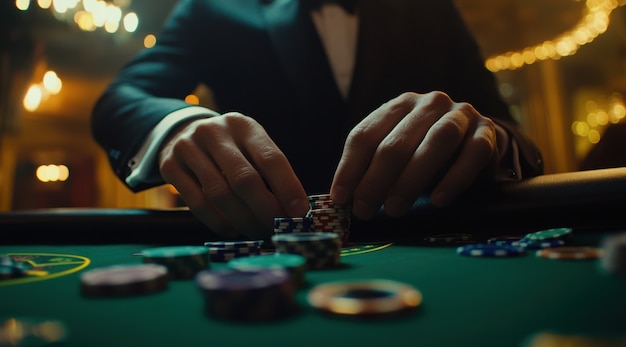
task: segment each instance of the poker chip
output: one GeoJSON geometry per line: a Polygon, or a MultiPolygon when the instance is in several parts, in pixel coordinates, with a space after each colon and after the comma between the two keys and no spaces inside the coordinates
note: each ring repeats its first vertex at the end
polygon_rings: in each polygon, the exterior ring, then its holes
{"type": "Polygon", "coordinates": [[[310,228],[312,232],[329,232],[338,234],[343,245],[347,245],[349,237],[349,232],[351,224],[351,221],[349,209],[336,207],[331,208],[318,208],[309,210],[307,215],[311,220],[311,224],[310,228]]]}
{"type": "Polygon", "coordinates": [[[473,238],[471,234],[461,233],[455,233],[451,234],[439,234],[428,236],[424,240],[430,243],[437,244],[441,244],[460,243],[471,242],[473,238]]]}
{"type": "Polygon", "coordinates": [[[457,254],[465,256],[484,257],[508,257],[524,255],[525,253],[524,248],[520,247],[506,245],[484,244],[473,244],[461,246],[457,248],[457,254]]]}
{"type": "Polygon", "coordinates": [[[168,246],[164,247],[159,247],[142,250],[143,262],[157,264],[167,267],[170,278],[175,279],[191,279],[200,271],[210,267],[209,251],[206,247],[200,246],[168,246]]]}
{"type": "Polygon", "coordinates": [[[264,242],[263,240],[241,240],[239,241],[223,241],[205,242],[204,245],[209,251],[209,257],[211,262],[221,263],[226,262],[239,257],[244,257],[261,254],[261,247],[264,242]]]}
{"type": "Polygon", "coordinates": [[[278,217],[274,219],[274,233],[282,233],[305,232],[310,232],[313,221],[311,217],[278,217]]]}
{"type": "Polygon", "coordinates": [[[565,245],[565,241],[561,239],[549,239],[541,241],[536,241],[523,239],[515,243],[517,246],[532,250],[541,249],[560,247],[565,245]]]}
{"type": "Polygon", "coordinates": [[[341,249],[342,243],[337,233],[327,232],[311,232],[309,233],[298,233],[278,234],[272,235],[272,241],[276,249],[276,253],[296,254],[304,257],[307,261],[307,269],[317,269],[330,268],[338,266],[340,262],[341,249]]]}
{"type": "Polygon", "coordinates": [[[166,266],[155,264],[132,264],[130,265],[118,265],[107,267],[93,269],[85,272],[80,276],[80,282],[81,294],[88,297],[114,297],[140,295],[155,293],[165,290],[168,285],[168,271],[166,266]]]}
{"type": "Polygon", "coordinates": [[[573,228],[553,228],[551,229],[547,229],[527,234],[524,238],[528,240],[537,241],[541,241],[553,239],[559,239],[572,236],[573,228]]]}
{"type": "Polygon", "coordinates": [[[0,255],[0,280],[11,279],[19,278],[27,276],[28,271],[32,269],[32,266],[26,263],[22,262],[17,262],[11,257],[7,255],[0,255]]]}
{"type": "Polygon", "coordinates": [[[270,269],[252,269],[241,271],[232,269],[204,270],[198,273],[195,280],[198,288],[202,291],[205,302],[205,314],[220,319],[234,321],[268,321],[286,318],[295,314],[299,309],[295,296],[295,290],[287,270],[282,268],[274,268],[270,269]]]}
{"type": "Polygon", "coordinates": [[[227,265],[228,267],[236,270],[245,271],[261,269],[267,269],[282,268],[287,270],[295,287],[299,288],[304,286],[306,281],[304,280],[307,259],[302,256],[297,254],[272,253],[274,254],[268,254],[253,256],[239,258],[230,260],[227,265]]]}
{"type": "Polygon", "coordinates": [[[487,241],[488,244],[503,245],[515,246],[519,246],[519,242],[523,240],[524,235],[502,235],[504,236],[500,236],[489,238],[487,241]]]}
{"type": "Polygon", "coordinates": [[[602,240],[602,245],[603,253],[601,261],[601,267],[606,271],[613,274],[622,275],[626,275],[626,232],[621,234],[609,236],[602,240]]]}
{"type": "Polygon", "coordinates": [[[590,247],[560,247],[558,248],[552,248],[537,250],[536,252],[536,256],[550,259],[573,260],[588,260],[601,258],[602,254],[602,249],[598,248],[590,247]]]}
{"type": "Polygon", "coordinates": [[[390,280],[376,279],[374,280],[353,280],[324,283],[316,286],[309,291],[307,299],[310,305],[322,312],[344,316],[377,317],[409,311],[418,307],[422,301],[422,293],[408,284],[390,280]]]}

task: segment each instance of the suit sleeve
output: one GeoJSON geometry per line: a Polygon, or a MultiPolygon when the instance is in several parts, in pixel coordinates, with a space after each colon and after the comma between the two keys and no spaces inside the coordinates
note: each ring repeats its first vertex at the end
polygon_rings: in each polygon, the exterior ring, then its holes
{"type": "Polygon", "coordinates": [[[155,179],[147,185],[129,186],[125,179],[131,172],[132,158],[140,149],[153,128],[166,116],[176,111],[193,106],[184,102],[184,97],[193,91],[199,83],[197,76],[201,73],[200,69],[206,61],[200,64],[200,55],[196,53],[197,47],[192,42],[194,23],[192,16],[195,12],[193,8],[194,1],[181,1],[173,10],[163,30],[158,37],[158,43],[153,47],[142,51],[123,68],[97,101],[92,111],[91,126],[93,136],[96,141],[105,151],[115,174],[134,192],[164,183],[155,179]]]}

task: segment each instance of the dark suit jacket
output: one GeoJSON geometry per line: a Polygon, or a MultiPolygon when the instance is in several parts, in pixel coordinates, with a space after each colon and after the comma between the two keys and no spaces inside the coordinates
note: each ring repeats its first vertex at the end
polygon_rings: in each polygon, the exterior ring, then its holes
{"type": "MultiPolygon", "coordinates": [[[[523,172],[526,177],[542,173],[541,157],[535,146],[519,132],[497,90],[493,74],[484,68],[483,57],[451,0],[361,0],[359,11],[359,38],[353,79],[347,102],[341,98],[322,45],[307,8],[297,0],[183,0],[177,5],[158,38],[157,45],[144,51],[125,67],[95,106],[92,125],[95,138],[108,154],[115,172],[123,180],[129,173],[127,162],[138,149],[150,130],[168,113],[189,106],[181,100],[201,82],[212,90],[218,112],[238,111],[257,119],[286,154],[309,194],[328,192],[348,130],[379,106],[407,90],[422,93],[438,90],[448,93],[454,101],[468,101],[483,114],[491,117],[508,130],[521,146],[523,172]]],[[[134,190],[149,188],[145,185],[134,190]]]]}

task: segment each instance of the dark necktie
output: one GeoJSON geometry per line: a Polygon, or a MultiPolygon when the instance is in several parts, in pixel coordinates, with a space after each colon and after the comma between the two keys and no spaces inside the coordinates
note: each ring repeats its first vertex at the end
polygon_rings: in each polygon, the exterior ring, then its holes
{"type": "Polygon", "coordinates": [[[355,13],[358,2],[358,0],[300,0],[308,6],[311,10],[318,9],[323,5],[330,4],[336,4],[342,7],[346,12],[351,13],[355,13]]]}

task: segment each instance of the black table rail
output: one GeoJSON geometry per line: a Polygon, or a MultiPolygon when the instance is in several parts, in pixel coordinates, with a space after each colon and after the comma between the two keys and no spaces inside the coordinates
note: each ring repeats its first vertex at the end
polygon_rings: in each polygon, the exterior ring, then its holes
{"type": "MultiPolygon", "coordinates": [[[[434,208],[426,197],[419,198],[409,213],[399,218],[389,218],[382,212],[374,219],[367,221],[352,220],[351,240],[357,242],[394,240],[401,241],[422,240],[425,235],[436,233],[469,233],[483,235],[521,233],[553,227],[570,227],[588,231],[626,228],[626,167],[544,175],[515,182],[507,182],[485,186],[478,186],[468,192],[451,206],[444,208],[434,208]]],[[[65,208],[25,210],[0,213],[0,244],[92,244],[125,243],[180,244],[195,243],[220,239],[213,232],[199,222],[188,210],[183,208],[157,210],[152,209],[65,208]]]]}

